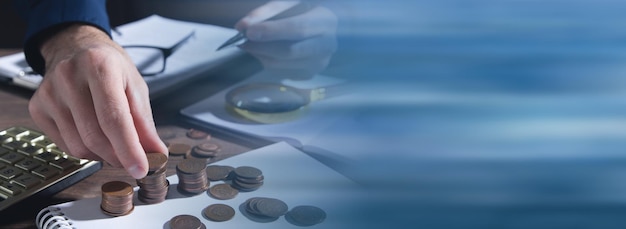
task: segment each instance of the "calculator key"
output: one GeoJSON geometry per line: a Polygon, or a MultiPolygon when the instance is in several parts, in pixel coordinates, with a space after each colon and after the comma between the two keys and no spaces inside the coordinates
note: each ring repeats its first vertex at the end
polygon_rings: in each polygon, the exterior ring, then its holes
{"type": "Polygon", "coordinates": [[[7,182],[0,182],[0,190],[1,190],[10,195],[16,195],[20,193],[21,193],[22,190],[18,185],[7,182]]]}
{"type": "Polygon", "coordinates": [[[10,152],[2,156],[0,156],[0,161],[3,161],[10,164],[14,164],[19,161],[25,158],[24,156],[18,153],[14,152],[10,152]]]}
{"type": "Polygon", "coordinates": [[[21,134],[28,133],[29,131],[28,129],[21,127],[14,127],[6,130],[6,135],[13,136],[13,137],[17,136],[21,134]]]}
{"type": "Polygon", "coordinates": [[[7,166],[7,167],[1,170],[0,171],[0,177],[7,180],[12,179],[21,174],[22,172],[21,170],[11,166],[7,166]]]}
{"type": "Polygon", "coordinates": [[[0,138],[0,143],[4,143],[6,142],[13,141],[13,137],[8,135],[1,135],[0,138]]]}
{"type": "Polygon", "coordinates": [[[25,147],[28,143],[20,141],[10,141],[12,142],[4,143],[3,146],[5,147],[12,150],[16,150],[25,147]]]}
{"type": "Polygon", "coordinates": [[[16,167],[26,170],[26,171],[30,171],[40,166],[41,164],[36,160],[31,158],[27,158],[27,159],[21,161],[15,164],[16,167]]]}
{"type": "Polygon", "coordinates": [[[39,134],[32,132],[28,133],[30,134],[22,134],[17,136],[18,140],[26,142],[31,142],[36,139],[42,138],[43,136],[39,134]]]}
{"type": "Polygon", "coordinates": [[[1,156],[9,152],[11,151],[3,147],[0,147],[0,156],[1,156]]]}
{"type": "Polygon", "coordinates": [[[59,155],[49,152],[44,152],[40,154],[34,156],[34,158],[47,163],[56,160],[56,159],[58,156],[59,155]]]}
{"type": "Polygon", "coordinates": [[[32,173],[46,180],[51,178],[55,176],[61,172],[58,169],[51,166],[49,166],[45,165],[45,166],[38,167],[38,168],[32,171],[32,173]]]}
{"type": "Polygon", "coordinates": [[[60,159],[50,162],[51,165],[56,167],[62,170],[66,170],[71,168],[77,165],[75,161],[65,158],[60,158],[60,159]]]}
{"type": "Polygon", "coordinates": [[[12,182],[19,185],[23,188],[25,189],[29,189],[35,186],[41,182],[38,178],[32,175],[28,174],[24,174],[14,179],[12,182]]]}
{"type": "Polygon", "coordinates": [[[30,156],[34,155],[43,151],[44,150],[39,147],[36,147],[30,144],[25,147],[20,149],[18,149],[18,152],[22,153],[28,156],[30,156]]]}
{"type": "Polygon", "coordinates": [[[56,146],[50,139],[44,138],[44,139],[37,141],[34,142],[35,145],[39,147],[46,148],[46,149],[51,148],[56,146]]]}

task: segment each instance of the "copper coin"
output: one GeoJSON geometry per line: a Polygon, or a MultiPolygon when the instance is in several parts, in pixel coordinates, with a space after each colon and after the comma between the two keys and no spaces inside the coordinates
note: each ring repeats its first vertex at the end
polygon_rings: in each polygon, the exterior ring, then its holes
{"type": "Polygon", "coordinates": [[[191,138],[192,139],[206,139],[206,140],[210,139],[211,136],[207,133],[199,130],[193,129],[189,129],[187,132],[187,137],[191,138]]]}
{"type": "Polygon", "coordinates": [[[256,184],[263,183],[264,181],[264,176],[262,175],[254,179],[250,179],[241,177],[236,177],[235,179],[243,183],[250,184],[256,184]]]}
{"type": "Polygon", "coordinates": [[[102,185],[101,190],[103,194],[103,195],[112,196],[125,196],[132,195],[133,193],[133,189],[131,185],[125,182],[121,181],[112,181],[106,183],[102,185]]]}
{"type": "Polygon", "coordinates": [[[209,191],[210,195],[215,198],[221,200],[226,200],[235,198],[239,192],[238,190],[234,188],[229,184],[217,184],[210,188],[209,191]]]}
{"type": "Polygon", "coordinates": [[[220,150],[221,148],[218,144],[207,142],[205,142],[198,145],[197,145],[193,148],[193,152],[196,156],[204,158],[211,157],[215,157],[220,150]]]}
{"type": "Polygon", "coordinates": [[[147,153],[146,156],[148,160],[149,167],[148,169],[150,172],[154,172],[159,170],[165,167],[166,164],[168,159],[167,155],[166,155],[162,153],[147,153]]]}
{"type": "Polygon", "coordinates": [[[323,222],[326,218],[326,213],[321,209],[317,207],[313,206],[304,205],[302,206],[297,206],[293,208],[293,209],[286,213],[285,218],[288,222],[293,224],[297,226],[312,226],[323,222]]]}
{"type": "Polygon", "coordinates": [[[209,142],[205,142],[195,146],[199,149],[203,151],[211,151],[216,152],[214,151],[219,151],[221,148],[218,144],[209,142]]]}
{"type": "Polygon", "coordinates": [[[198,229],[202,228],[202,222],[197,217],[190,215],[180,215],[173,217],[170,221],[170,225],[171,229],[198,229]]]}
{"type": "Polygon", "coordinates": [[[234,169],[234,168],[230,166],[211,165],[206,167],[206,170],[207,178],[212,181],[226,180],[234,169]]]}
{"type": "Polygon", "coordinates": [[[185,159],[178,163],[177,168],[177,170],[183,173],[190,174],[194,174],[201,173],[199,172],[205,173],[206,163],[206,162],[207,161],[198,159],[192,158],[187,158],[189,159],[185,159]]]}
{"type": "Polygon", "coordinates": [[[169,154],[177,156],[185,156],[189,154],[191,150],[191,146],[186,144],[180,143],[171,143],[169,147],[168,148],[169,150],[169,154]]]}
{"type": "Polygon", "coordinates": [[[214,221],[219,222],[227,221],[233,218],[235,214],[235,210],[231,207],[227,205],[223,204],[212,204],[204,209],[203,211],[203,215],[210,220],[214,221]]]}
{"type": "Polygon", "coordinates": [[[258,214],[259,215],[270,217],[279,217],[283,215],[288,212],[288,207],[286,203],[278,199],[272,198],[262,198],[257,201],[256,201],[253,207],[258,214]]]}
{"type": "Polygon", "coordinates": [[[240,182],[237,180],[233,180],[233,187],[241,191],[246,192],[253,191],[259,189],[263,184],[264,183],[253,184],[249,184],[240,182]]]}
{"type": "Polygon", "coordinates": [[[234,172],[236,176],[245,178],[250,179],[255,179],[261,176],[262,175],[262,171],[254,167],[248,166],[240,166],[235,169],[234,172]]]}

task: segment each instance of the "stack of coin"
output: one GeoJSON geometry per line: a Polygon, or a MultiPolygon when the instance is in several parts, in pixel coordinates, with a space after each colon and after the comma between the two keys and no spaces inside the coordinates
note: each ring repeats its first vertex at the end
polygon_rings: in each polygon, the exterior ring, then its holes
{"type": "Polygon", "coordinates": [[[205,132],[199,130],[193,129],[189,129],[186,134],[189,138],[197,140],[203,139],[207,140],[211,139],[211,135],[205,132]]]}
{"type": "Polygon", "coordinates": [[[264,177],[261,170],[253,167],[247,166],[236,167],[233,172],[234,176],[232,183],[234,187],[241,191],[247,192],[256,190],[262,186],[264,182],[264,177]]]}
{"type": "Polygon", "coordinates": [[[173,156],[180,156],[185,157],[189,156],[189,155],[191,151],[191,146],[183,143],[170,143],[169,147],[168,145],[169,154],[173,156]]]}
{"type": "Polygon", "coordinates": [[[205,142],[198,145],[197,145],[193,148],[192,155],[199,158],[210,158],[215,157],[221,148],[218,144],[213,143],[209,142],[205,142]]]}
{"type": "Polygon", "coordinates": [[[285,219],[290,223],[297,226],[306,227],[315,225],[323,222],[326,218],[326,213],[321,209],[317,207],[313,206],[305,205],[297,206],[285,214],[285,219]]]}
{"type": "Polygon", "coordinates": [[[204,160],[193,158],[187,158],[178,163],[177,168],[177,174],[179,181],[178,188],[182,191],[190,193],[198,193],[206,191],[208,189],[210,184],[207,178],[206,171],[206,161],[204,160]]]}
{"type": "Polygon", "coordinates": [[[232,178],[231,175],[234,170],[234,168],[230,166],[212,165],[206,167],[207,178],[211,181],[224,181],[228,180],[232,178]]]}
{"type": "Polygon", "coordinates": [[[287,213],[288,207],[286,203],[278,199],[262,197],[253,197],[244,202],[245,211],[251,215],[253,215],[257,219],[261,219],[274,220],[287,213]]]}
{"type": "Polygon", "coordinates": [[[167,168],[166,166],[168,158],[165,154],[159,153],[149,153],[145,155],[147,155],[149,166],[149,171],[146,177],[136,180],[138,185],[140,188],[138,192],[138,199],[145,203],[152,204],[163,202],[166,198],[169,186],[169,183],[166,178],[166,172],[167,168]]]}
{"type": "Polygon", "coordinates": [[[169,225],[171,229],[206,229],[206,225],[203,224],[197,217],[190,215],[179,215],[170,219],[169,225]]]}
{"type": "Polygon", "coordinates": [[[133,202],[133,195],[134,191],[131,185],[125,182],[119,181],[112,181],[107,183],[106,183],[101,187],[102,195],[101,210],[106,214],[112,216],[121,216],[129,214],[133,211],[134,207],[133,202]]]}

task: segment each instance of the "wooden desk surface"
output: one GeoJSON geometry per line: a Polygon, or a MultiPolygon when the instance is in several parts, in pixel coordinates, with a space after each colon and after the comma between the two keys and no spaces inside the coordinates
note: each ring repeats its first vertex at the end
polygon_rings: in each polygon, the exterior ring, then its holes
{"type": "MultiPolygon", "coordinates": [[[[224,74],[225,78],[221,77],[217,80],[213,77],[207,77],[180,91],[175,91],[152,101],[153,112],[159,131],[167,131],[177,133],[177,137],[165,141],[179,142],[191,145],[198,144],[198,140],[187,139],[184,134],[191,127],[181,121],[178,112],[181,108],[191,104],[195,101],[218,91],[238,78],[226,75],[230,74],[245,75],[254,70],[231,70],[229,74],[224,74]]],[[[103,183],[113,180],[122,180],[134,185],[136,181],[123,170],[104,165],[102,169],[91,176],[60,192],[49,198],[23,204],[16,210],[11,209],[11,212],[2,212],[0,219],[0,228],[35,228],[34,220],[37,212],[48,205],[80,199],[101,196],[100,188],[103,183]]],[[[30,117],[28,110],[28,102],[33,92],[29,90],[8,85],[0,84],[0,109],[4,112],[0,112],[0,128],[7,128],[13,126],[21,126],[38,129],[30,117]]],[[[211,161],[217,161],[241,153],[248,151],[258,146],[247,144],[243,145],[234,143],[235,140],[212,133],[211,141],[219,144],[222,148],[219,155],[211,161]]],[[[175,164],[181,159],[171,158],[168,164],[168,175],[175,174],[175,164]]],[[[17,52],[19,50],[0,50],[0,56],[17,52]]],[[[248,69],[256,68],[253,63],[248,69]]]]}

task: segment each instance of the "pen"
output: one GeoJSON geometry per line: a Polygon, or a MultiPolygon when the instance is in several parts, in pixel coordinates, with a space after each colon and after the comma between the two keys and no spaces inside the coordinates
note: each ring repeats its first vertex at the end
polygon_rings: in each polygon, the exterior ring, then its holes
{"type": "MultiPolygon", "coordinates": [[[[317,1],[313,0],[301,0],[299,3],[263,21],[277,20],[290,17],[304,13],[314,8],[317,1]]],[[[241,31],[234,36],[218,47],[216,51],[218,51],[226,47],[228,47],[246,38],[245,35],[245,31],[241,31]]]]}

